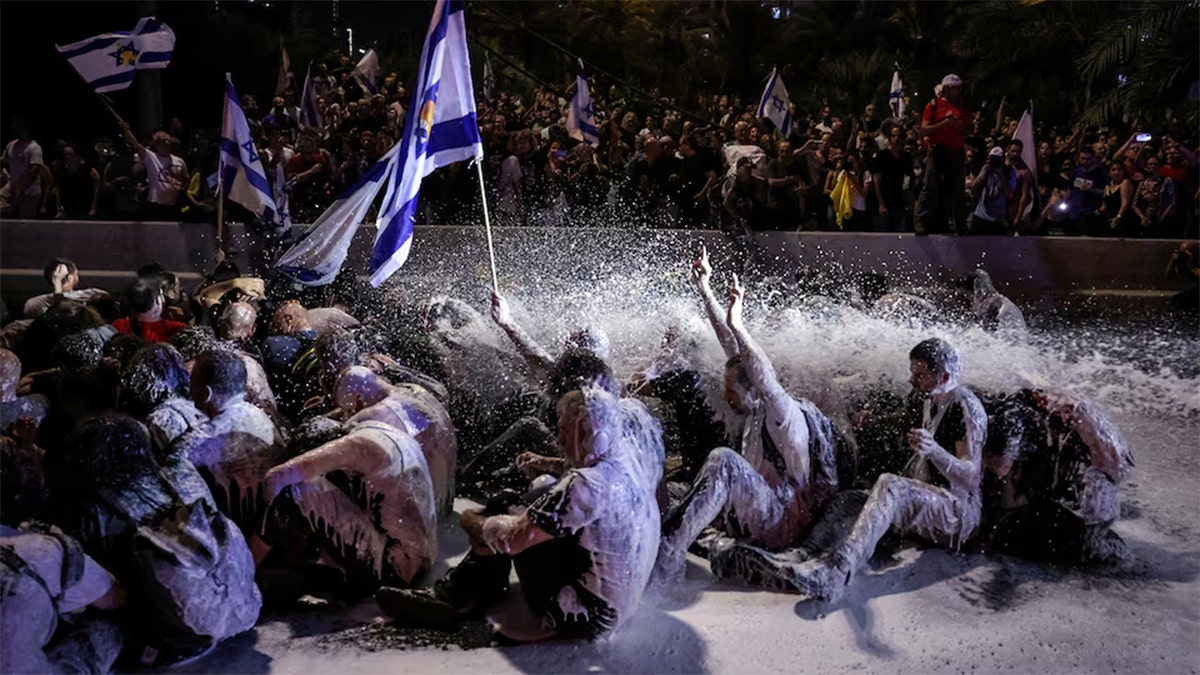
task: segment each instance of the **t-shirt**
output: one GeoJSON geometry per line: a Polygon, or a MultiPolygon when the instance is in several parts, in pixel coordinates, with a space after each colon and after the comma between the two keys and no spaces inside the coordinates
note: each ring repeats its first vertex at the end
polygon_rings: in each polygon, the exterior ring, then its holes
{"type": "Polygon", "coordinates": [[[578,564],[574,576],[550,598],[531,599],[531,606],[537,605],[560,631],[584,637],[597,637],[615,629],[632,613],[645,589],[658,549],[660,534],[660,517],[653,487],[646,483],[636,452],[628,442],[622,442],[591,466],[570,470],[544,495],[533,503],[526,512],[529,519],[539,528],[561,540],[573,550],[567,559],[578,564]]]}
{"type": "Polygon", "coordinates": [[[884,204],[889,210],[904,209],[904,176],[913,177],[913,159],[910,153],[903,150],[897,158],[888,149],[875,154],[872,171],[874,178],[878,183],[884,204]]]}
{"type": "Polygon", "coordinates": [[[1071,174],[1071,187],[1068,196],[1069,211],[1072,217],[1079,217],[1089,215],[1098,209],[1102,201],[1102,196],[1089,191],[1095,189],[1103,190],[1109,182],[1107,170],[1102,164],[1098,164],[1096,168],[1090,171],[1078,166],[1071,174]],[[1086,184],[1087,190],[1083,189],[1086,184]]]}
{"type": "MultiPolygon", "coordinates": [[[[945,98],[938,97],[926,105],[922,120],[926,124],[936,124],[952,116],[965,124],[968,119],[968,114],[966,110],[956,106],[945,98]]],[[[951,150],[960,150],[964,147],[966,138],[964,131],[953,124],[949,124],[928,134],[927,139],[932,146],[939,147],[944,147],[951,150]]]]}
{"type": "MultiPolygon", "coordinates": [[[[26,141],[14,140],[9,143],[4,150],[3,157],[9,164],[10,183],[15,187],[21,180],[25,172],[29,170],[31,166],[43,166],[43,155],[41,147],[37,142],[32,140],[26,141]]],[[[35,178],[24,191],[25,195],[35,196],[41,194],[41,188],[40,181],[35,178]]]]}
{"type": "Polygon", "coordinates": [[[189,174],[186,164],[182,158],[171,154],[159,154],[149,150],[140,158],[147,173],[149,192],[148,198],[151,203],[169,206],[175,206],[180,201],[187,186],[189,174]]]}
{"type": "Polygon", "coordinates": [[[112,325],[118,333],[127,334],[137,334],[148,342],[166,342],[179,330],[186,327],[185,323],[167,320],[161,320],[153,322],[138,322],[137,326],[138,330],[135,332],[132,325],[131,319],[126,317],[114,321],[112,325]]]}

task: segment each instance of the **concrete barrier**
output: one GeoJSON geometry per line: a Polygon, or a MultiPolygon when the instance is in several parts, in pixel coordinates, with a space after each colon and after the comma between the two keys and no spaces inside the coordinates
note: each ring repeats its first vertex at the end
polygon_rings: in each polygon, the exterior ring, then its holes
{"type": "MultiPolygon", "coordinates": [[[[1016,296],[1030,296],[1047,292],[1169,291],[1180,287],[1164,278],[1163,270],[1178,242],[1165,240],[1052,237],[916,237],[910,234],[767,232],[755,234],[755,258],[771,273],[784,273],[800,264],[819,266],[839,265],[847,271],[880,271],[901,279],[958,276],[979,265],[986,267],[1001,288],[1016,296]]],[[[83,285],[117,290],[130,280],[132,269],[152,260],[195,281],[212,266],[215,252],[214,226],[205,223],[0,220],[0,291],[8,302],[46,291],[41,268],[52,257],[70,258],[80,266],[83,285]]],[[[718,259],[731,255],[731,240],[717,231],[537,228],[496,228],[493,234],[502,275],[526,274],[526,261],[552,262],[554,274],[587,274],[614,261],[627,261],[631,274],[638,260],[651,257],[685,263],[704,242],[718,259]]],[[[486,277],[487,256],[483,228],[458,226],[417,226],[412,259],[395,278],[401,283],[405,275],[474,273],[486,277]]],[[[354,239],[349,262],[361,269],[368,257],[375,229],[365,225],[354,239]]],[[[248,269],[247,252],[253,243],[239,224],[230,227],[238,254],[234,259],[248,269]]]]}

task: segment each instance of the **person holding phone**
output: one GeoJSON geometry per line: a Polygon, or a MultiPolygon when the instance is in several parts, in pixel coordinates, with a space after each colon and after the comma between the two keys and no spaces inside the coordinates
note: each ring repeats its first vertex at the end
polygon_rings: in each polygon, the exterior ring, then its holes
{"type": "Polygon", "coordinates": [[[1067,199],[1067,232],[1071,234],[1079,234],[1090,228],[1085,227],[1102,204],[1105,189],[1108,185],[1109,179],[1106,169],[1090,146],[1085,146],[1079,149],[1077,166],[1070,175],[1070,189],[1067,199]]]}

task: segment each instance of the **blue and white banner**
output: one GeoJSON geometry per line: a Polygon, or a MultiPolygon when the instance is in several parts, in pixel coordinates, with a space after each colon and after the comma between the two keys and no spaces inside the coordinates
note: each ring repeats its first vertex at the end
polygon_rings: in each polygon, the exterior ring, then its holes
{"type": "Polygon", "coordinates": [[[456,162],[483,158],[483,149],[479,134],[467,46],[462,0],[437,0],[421,57],[419,73],[414,85],[412,101],[400,141],[400,149],[376,225],[377,233],[370,263],[372,285],[378,287],[405,263],[411,249],[414,219],[422,180],[437,168],[456,162]]]}
{"type": "Polygon", "coordinates": [[[378,162],[321,214],[299,241],[276,261],[276,267],[302,284],[309,286],[322,286],[333,282],[346,260],[353,237],[381,189],[389,180],[395,168],[395,158],[401,147],[397,143],[378,162]]]}
{"type": "Polygon", "coordinates": [[[587,80],[582,61],[580,60],[576,83],[576,89],[569,108],[567,122],[567,129],[571,137],[593,146],[598,146],[599,143],[594,114],[594,109],[587,80]]]}
{"type": "Polygon", "coordinates": [[[774,124],[776,129],[785,137],[790,133],[791,123],[790,103],[787,91],[781,78],[778,74],[777,69],[773,69],[759,104],[757,113],[757,117],[771,120],[774,124]]]}
{"type": "Polygon", "coordinates": [[[370,49],[359,62],[352,73],[352,77],[362,86],[365,91],[372,95],[378,92],[377,84],[381,71],[377,55],[374,49],[370,49]]]}
{"type": "Polygon", "coordinates": [[[220,149],[221,177],[224,198],[239,203],[255,214],[262,222],[276,223],[276,203],[243,111],[229,73],[227,73],[220,149]]]}
{"type": "Polygon", "coordinates": [[[130,86],[136,70],[166,68],[172,56],[176,35],[167,25],[153,17],[143,17],[132,31],[107,33],[66,45],[56,45],[57,50],[73,66],[83,79],[99,93],[121,90],[130,86]]]}
{"type": "Polygon", "coordinates": [[[490,63],[490,59],[485,53],[485,59],[483,69],[483,87],[482,92],[486,101],[491,102],[494,97],[494,92],[496,84],[495,77],[490,63]]]}
{"type": "Polygon", "coordinates": [[[894,71],[891,83],[889,98],[889,107],[893,118],[902,118],[906,109],[903,93],[903,85],[899,68],[897,67],[894,71]]]}
{"type": "Polygon", "coordinates": [[[317,93],[311,70],[311,61],[308,66],[301,96],[299,121],[302,126],[316,128],[323,128],[323,117],[317,103],[317,93]]]}

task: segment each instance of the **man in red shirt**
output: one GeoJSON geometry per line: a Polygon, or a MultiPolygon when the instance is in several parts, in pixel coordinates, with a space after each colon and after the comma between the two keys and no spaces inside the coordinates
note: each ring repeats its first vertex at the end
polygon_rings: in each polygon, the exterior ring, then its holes
{"type": "Polygon", "coordinates": [[[116,320],[112,325],[120,333],[138,335],[148,342],[166,342],[177,331],[187,325],[184,323],[162,319],[164,303],[162,286],[156,281],[145,279],[139,279],[126,290],[126,298],[129,305],[130,316],[116,320]]]}
{"type": "Polygon", "coordinates": [[[924,186],[916,204],[915,215],[915,232],[919,235],[948,232],[953,233],[965,231],[966,222],[965,193],[965,158],[964,149],[971,118],[970,113],[961,95],[962,81],[957,75],[949,74],[943,78],[940,91],[935,99],[926,105],[922,119],[921,132],[929,146],[926,165],[924,186]]]}

